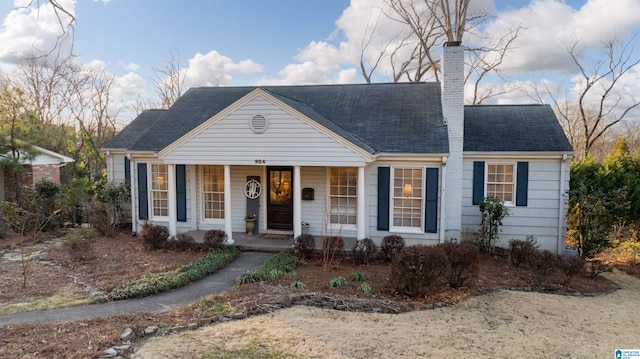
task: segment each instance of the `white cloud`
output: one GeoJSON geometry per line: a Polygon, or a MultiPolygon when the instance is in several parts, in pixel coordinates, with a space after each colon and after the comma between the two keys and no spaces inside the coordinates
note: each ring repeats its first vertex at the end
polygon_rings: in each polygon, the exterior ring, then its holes
{"type": "MultiPolygon", "coordinates": [[[[15,1],[13,10],[5,17],[0,32],[0,65],[5,72],[11,71],[24,57],[35,52],[48,52],[58,44],[64,49],[70,49],[72,39],[68,37],[62,38],[64,31],[59,22],[66,24],[71,20],[67,15],[59,11],[57,13],[48,1],[41,2],[41,6],[37,7],[35,2],[30,6],[30,1],[15,1]]],[[[75,15],[75,0],[59,0],[58,3],[68,12],[75,15]]]]}
{"type": "Polygon", "coordinates": [[[640,2],[636,0],[622,0],[618,1],[602,0],[590,0],[578,10],[559,0],[534,0],[526,7],[518,9],[510,9],[498,14],[497,18],[487,27],[485,33],[504,33],[516,24],[525,28],[517,38],[511,51],[500,68],[509,73],[552,71],[565,74],[576,71],[567,52],[567,48],[578,41],[580,46],[593,49],[616,34],[620,38],[626,37],[636,29],[640,23],[640,2]]]}
{"type": "Polygon", "coordinates": [[[128,63],[120,62],[119,64],[123,69],[134,72],[140,70],[141,66],[137,64],[133,63],[128,63]]]}
{"type": "Polygon", "coordinates": [[[236,63],[230,58],[221,54],[214,50],[206,54],[197,54],[188,61],[188,66],[182,70],[184,75],[186,87],[205,86],[227,86],[232,84],[232,73],[254,73],[262,71],[262,67],[258,64],[251,60],[244,60],[236,63]]]}

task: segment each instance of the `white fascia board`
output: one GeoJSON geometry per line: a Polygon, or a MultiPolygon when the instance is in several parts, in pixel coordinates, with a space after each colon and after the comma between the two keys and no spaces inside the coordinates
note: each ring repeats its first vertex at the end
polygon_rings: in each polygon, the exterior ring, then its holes
{"type": "Polygon", "coordinates": [[[48,150],[38,146],[31,146],[34,148],[38,151],[42,153],[58,159],[60,160],[60,163],[70,163],[75,161],[71,158],[58,153],[53,151],[48,150]]]}
{"type": "Polygon", "coordinates": [[[526,160],[560,160],[569,158],[569,159],[573,157],[574,152],[463,152],[463,160],[494,159],[503,159],[526,160]]]}
{"type": "Polygon", "coordinates": [[[436,162],[440,163],[443,162],[443,158],[447,158],[449,155],[448,153],[434,154],[425,154],[403,153],[397,154],[385,153],[381,153],[376,155],[375,159],[377,162],[388,161],[394,161],[417,162],[436,162]]]}

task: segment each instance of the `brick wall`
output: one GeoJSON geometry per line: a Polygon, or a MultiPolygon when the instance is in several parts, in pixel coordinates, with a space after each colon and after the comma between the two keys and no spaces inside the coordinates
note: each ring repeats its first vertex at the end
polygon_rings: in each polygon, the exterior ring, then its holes
{"type": "Polygon", "coordinates": [[[48,180],[55,183],[60,184],[60,169],[58,165],[40,165],[32,167],[33,177],[33,182],[34,184],[42,180],[48,180]]]}
{"type": "Polygon", "coordinates": [[[16,181],[16,175],[12,172],[7,169],[4,170],[5,182],[5,200],[9,202],[17,202],[16,193],[16,187],[19,187],[19,192],[20,200],[27,198],[33,189],[33,174],[31,165],[24,165],[25,172],[17,176],[17,184],[16,181]]]}
{"type": "Polygon", "coordinates": [[[21,201],[29,197],[33,190],[34,184],[44,179],[60,184],[60,168],[55,165],[40,165],[36,166],[28,165],[24,165],[25,173],[18,175],[17,184],[15,174],[4,168],[5,192],[5,200],[11,202],[16,202],[16,186],[19,186],[19,195],[21,201]]]}

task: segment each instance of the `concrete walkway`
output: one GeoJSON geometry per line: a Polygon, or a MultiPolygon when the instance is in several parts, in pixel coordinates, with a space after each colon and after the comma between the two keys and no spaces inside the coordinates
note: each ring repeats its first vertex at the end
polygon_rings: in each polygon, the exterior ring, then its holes
{"type": "Polygon", "coordinates": [[[233,262],[211,275],[189,285],[171,290],[171,291],[148,297],[135,299],[54,309],[19,313],[10,315],[0,316],[0,326],[22,323],[53,322],[84,320],[93,318],[118,314],[151,313],[159,313],[192,303],[205,296],[224,292],[235,286],[236,278],[247,271],[259,266],[274,253],[250,252],[242,252],[233,262]]]}

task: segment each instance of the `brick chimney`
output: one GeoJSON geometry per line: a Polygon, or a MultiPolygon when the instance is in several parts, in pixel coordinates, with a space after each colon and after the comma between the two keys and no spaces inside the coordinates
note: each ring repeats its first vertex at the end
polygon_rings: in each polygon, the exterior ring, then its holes
{"type": "Polygon", "coordinates": [[[445,223],[445,240],[455,239],[459,242],[462,229],[461,221],[462,203],[463,145],[464,131],[464,49],[459,42],[448,42],[444,44],[443,52],[441,86],[442,106],[444,121],[448,128],[449,146],[449,156],[446,163],[446,174],[445,223]]]}

